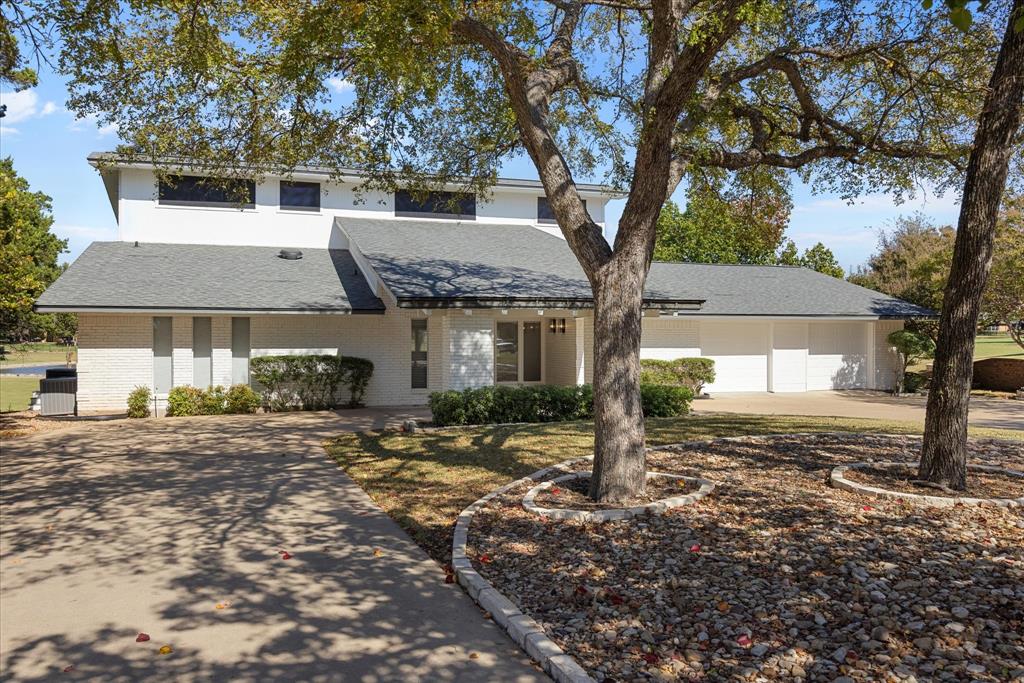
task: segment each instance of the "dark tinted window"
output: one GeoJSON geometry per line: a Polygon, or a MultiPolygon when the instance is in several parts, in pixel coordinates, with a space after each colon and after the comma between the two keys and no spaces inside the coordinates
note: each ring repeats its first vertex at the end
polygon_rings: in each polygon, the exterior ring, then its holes
{"type": "Polygon", "coordinates": [[[412,388],[428,388],[428,342],[427,319],[411,320],[412,325],[411,384],[412,388]]]}
{"type": "Polygon", "coordinates": [[[404,190],[400,190],[395,193],[395,211],[397,215],[445,218],[475,218],[475,195],[446,192],[433,192],[426,195],[416,195],[404,190]]]}
{"type": "Polygon", "coordinates": [[[281,180],[280,185],[280,207],[284,209],[292,209],[318,211],[320,207],[321,192],[319,182],[285,181],[281,180]]]}
{"type": "MultiPolygon", "coordinates": [[[[537,223],[556,224],[557,222],[547,197],[538,197],[537,202],[537,223]]],[[[586,209],[586,200],[583,200],[584,209],[586,209]]]]}
{"type": "Polygon", "coordinates": [[[181,176],[169,176],[159,182],[158,195],[160,204],[178,205],[225,206],[240,206],[250,208],[255,205],[255,182],[246,180],[234,180],[210,179],[199,176],[179,175],[181,176]]]}

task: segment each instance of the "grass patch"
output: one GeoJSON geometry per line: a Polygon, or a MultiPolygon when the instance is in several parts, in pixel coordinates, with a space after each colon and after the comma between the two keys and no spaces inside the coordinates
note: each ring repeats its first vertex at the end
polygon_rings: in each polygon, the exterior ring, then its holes
{"type": "MultiPolygon", "coordinates": [[[[39,343],[5,344],[6,356],[0,363],[0,368],[12,364],[25,364],[29,363],[50,364],[64,364],[67,360],[68,347],[58,343],[40,342],[39,343]]],[[[71,363],[77,362],[77,347],[71,347],[71,363]]]]}
{"type": "MultiPolygon", "coordinates": [[[[458,514],[467,506],[498,486],[560,461],[593,453],[593,425],[590,421],[517,426],[483,427],[417,433],[385,432],[344,434],[324,445],[340,466],[440,564],[449,562],[452,527],[458,514]]],[[[647,420],[648,445],[661,445],[696,439],[757,434],[829,431],[921,434],[921,425],[903,422],[828,417],[717,415],[647,420]]],[[[1023,431],[970,428],[972,436],[1024,440],[1023,431]]]]}
{"type": "Polygon", "coordinates": [[[38,389],[40,377],[22,377],[0,374],[0,412],[8,412],[23,411],[28,409],[32,392],[38,389]]]}
{"type": "Polygon", "coordinates": [[[1012,340],[1008,333],[978,335],[975,340],[974,360],[996,357],[1017,357],[1024,358],[1024,350],[1012,340]]]}

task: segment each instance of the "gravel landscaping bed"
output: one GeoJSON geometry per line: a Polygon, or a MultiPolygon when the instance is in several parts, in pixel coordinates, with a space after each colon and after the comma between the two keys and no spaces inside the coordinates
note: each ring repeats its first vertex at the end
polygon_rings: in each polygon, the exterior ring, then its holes
{"type": "Polygon", "coordinates": [[[542,507],[555,509],[602,510],[612,508],[622,508],[645,505],[662,499],[696,492],[700,486],[695,482],[661,477],[648,477],[644,494],[624,503],[609,505],[593,501],[588,495],[590,480],[589,476],[584,478],[566,480],[539,492],[535,499],[536,504],[542,507]]]}
{"type": "Polygon", "coordinates": [[[916,483],[916,468],[905,469],[866,467],[847,470],[843,475],[849,480],[875,487],[905,493],[952,498],[966,495],[975,498],[989,499],[993,498],[1014,499],[1024,496],[1024,478],[1002,473],[969,470],[967,476],[967,492],[950,491],[916,483]]]}
{"type": "MultiPolygon", "coordinates": [[[[722,440],[650,452],[651,470],[713,479],[719,485],[710,497],[662,515],[600,524],[548,520],[529,514],[520,507],[527,484],[509,491],[478,512],[470,529],[468,552],[477,570],[599,681],[683,680],[864,681],[1024,681],[1024,516],[1018,509],[962,507],[932,508],[896,501],[878,501],[826,486],[829,471],[838,464],[862,461],[916,461],[919,437],[852,435],[803,435],[722,440]]],[[[972,462],[1024,469],[1024,444],[972,439],[972,462]]]]}

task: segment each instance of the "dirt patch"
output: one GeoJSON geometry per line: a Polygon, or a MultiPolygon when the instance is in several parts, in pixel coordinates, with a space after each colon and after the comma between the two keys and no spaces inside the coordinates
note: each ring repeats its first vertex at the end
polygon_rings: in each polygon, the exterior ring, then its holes
{"type": "Polygon", "coordinates": [[[969,470],[967,474],[967,491],[954,491],[927,485],[916,480],[916,467],[909,466],[905,468],[861,467],[847,469],[843,476],[848,480],[874,487],[903,493],[953,498],[958,497],[1013,499],[1024,497],[1024,477],[1000,473],[969,470]]]}
{"type": "Polygon", "coordinates": [[[634,507],[646,505],[667,498],[684,495],[696,492],[699,487],[698,483],[667,477],[649,477],[646,482],[646,489],[644,494],[628,501],[614,504],[599,503],[592,500],[589,495],[590,476],[558,482],[549,488],[541,490],[535,498],[535,503],[540,507],[556,509],[571,509],[593,511],[634,507]]]}

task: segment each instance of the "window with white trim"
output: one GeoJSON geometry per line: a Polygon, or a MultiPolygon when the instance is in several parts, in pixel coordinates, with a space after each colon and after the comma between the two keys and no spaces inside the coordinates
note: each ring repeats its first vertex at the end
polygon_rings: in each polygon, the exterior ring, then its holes
{"type": "Polygon", "coordinates": [[[494,339],[495,379],[496,383],[542,382],[542,326],[540,321],[518,322],[502,322],[496,322],[494,339]]]}

